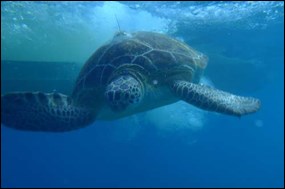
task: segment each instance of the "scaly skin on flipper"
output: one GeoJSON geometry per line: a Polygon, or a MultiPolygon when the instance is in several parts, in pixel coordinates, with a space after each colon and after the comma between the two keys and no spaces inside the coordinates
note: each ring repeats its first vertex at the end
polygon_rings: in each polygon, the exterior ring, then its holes
{"type": "Polygon", "coordinates": [[[213,111],[225,114],[239,116],[255,112],[260,108],[260,101],[257,99],[249,97],[244,97],[231,94],[208,86],[197,84],[192,83],[185,81],[175,81],[171,86],[174,93],[182,99],[191,104],[195,106],[209,111],[213,111]]]}
{"type": "Polygon", "coordinates": [[[80,128],[91,123],[94,119],[92,114],[88,109],[74,106],[72,99],[65,95],[57,93],[25,92],[21,92],[17,93],[11,93],[1,96],[1,122],[9,127],[18,129],[23,130],[36,131],[59,132],[69,131],[80,128]]]}

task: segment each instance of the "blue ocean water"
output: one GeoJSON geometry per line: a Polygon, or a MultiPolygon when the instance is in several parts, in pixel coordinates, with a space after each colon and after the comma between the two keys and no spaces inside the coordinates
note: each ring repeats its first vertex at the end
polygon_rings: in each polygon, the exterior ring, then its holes
{"type": "MultiPolygon", "coordinates": [[[[121,29],[130,32],[143,30],[161,32],[181,40],[209,56],[209,65],[201,82],[241,95],[253,96],[260,99],[262,103],[261,109],[257,113],[238,118],[202,111],[182,102],[155,110],[115,121],[99,121],[87,128],[65,133],[41,133],[17,131],[1,126],[1,187],[284,187],[284,2],[126,2],[102,2],[96,3],[74,2],[53,3],[41,2],[1,2],[1,68],[3,60],[30,61],[77,62],[82,65],[95,49],[110,39],[119,28],[113,15],[117,16],[121,29]]],[[[1,86],[7,85],[5,78],[1,78],[1,86]]],[[[32,84],[28,83],[20,88],[30,88],[32,84]]],[[[1,87],[2,93],[7,90],[1,87]]],[[[43,88],[51,88],[46,84],[43,88]]],[[[35,70],[29,70],[32,74],[35,70]]],[[[55,89],[61,91],[60,87],[55,89]]]]}

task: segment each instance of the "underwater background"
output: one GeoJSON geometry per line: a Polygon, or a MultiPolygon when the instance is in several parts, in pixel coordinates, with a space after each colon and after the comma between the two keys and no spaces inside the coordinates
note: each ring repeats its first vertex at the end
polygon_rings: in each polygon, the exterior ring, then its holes
{"type": "Polygon", "coordinates": [[[1,187],[284,187],[284,2],[1,2],[1,94],[13,91],[39,91],[50,92],[55,91],[68,94],[72,91],[73,83],[83,64],[94,51],[109,40],[119,30],[116,16],[121,30],[128,32],[141,31],[153,31],[163,33],[183,41],[209,57],[209,62],[202,79],[203,83],[240,95],[253,96],[260,99],[262,104],[261,109],[256,113],[239,118],[204,111],[182,102],[177,103],[115,121],[96,121],[92,126],[66,133],[23,132],[1,126],[1,187]]]}

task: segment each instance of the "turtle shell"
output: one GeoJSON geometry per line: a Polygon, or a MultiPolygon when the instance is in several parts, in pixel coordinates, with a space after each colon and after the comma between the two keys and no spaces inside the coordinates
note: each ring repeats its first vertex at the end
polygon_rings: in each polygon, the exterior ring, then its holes
{"type": "Polygon", "coordinates": [[[74,95],[82,92],[82,90],[93,91],[100,91],[104,89],[108,81],[116,75],[134,70],[141,74],[147,75],[148,78],[175,75],[180,75],[176,73],[188,71],[188,80],[199,79],[201,70],[203,71],[207,63],[207,57],[201,53],[195,50],[184,43],[162,34],[151,32],[140,32],[132,33],[118,32],[110,42],[100,48],[89,58],[79,74],[73,94],[74,95]]]}

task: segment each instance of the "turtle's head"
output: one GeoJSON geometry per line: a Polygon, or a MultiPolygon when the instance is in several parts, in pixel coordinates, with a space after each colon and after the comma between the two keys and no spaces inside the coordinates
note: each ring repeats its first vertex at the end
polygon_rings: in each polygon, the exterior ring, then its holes
{"type": "Polygon", "coordinates": [[[111,81],[106,88],[105,93],[105,97],[112,110],[117,111],[122,111],[126,109],[126,108],[130,106],[132,107],[138,105],[142,100],[144,96],[144,88],[143,84],[138,80],[140,79],[133,77],[135,76],[128,74],[124,74],[126,75],[121,75],[117,77],[112,80],[111,81]]]}

